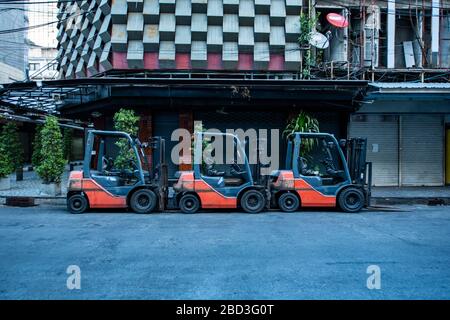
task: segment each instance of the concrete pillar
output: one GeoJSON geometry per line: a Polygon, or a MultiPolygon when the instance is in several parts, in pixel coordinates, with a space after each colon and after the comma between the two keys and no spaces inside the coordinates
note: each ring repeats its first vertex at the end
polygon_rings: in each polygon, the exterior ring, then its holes
{"type": "MultiPolygon", "coordinates": [[[[193,127],[193,113],[190,109],[189,111],[181,111],[179,114],[179,128],[182,128],[187,130],[192,134],[194,130],[193,127]]],[[[186,154],[188,155],[181,153],[180,158],[179,170],[182,171],[192,170],[191,158],[191,154],[186,154]]]]}
{"type": "Polygon", "coordinates": [[[439,53],[440,31],[440,0],[432,0],[432,7],[431,30],[431,62],[433,67],[437,67],[439,64],[439,53]]]}
{"type": "Polygon", "coordinates": [[[395,0],[392,0],[388,2],[387,9],[387,68],[394,68],[395,66],[395,30],[396,26],[395,19],[395,15],[396,11],[395,6],[395,0]]]}

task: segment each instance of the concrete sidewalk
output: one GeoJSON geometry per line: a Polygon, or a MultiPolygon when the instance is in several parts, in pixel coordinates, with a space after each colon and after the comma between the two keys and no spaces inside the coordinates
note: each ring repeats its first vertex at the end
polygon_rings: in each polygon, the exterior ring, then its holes
{"type": "MultiPolygon", "coordinates": [[[[35,171],[24,171],[22,181],[16,181],[15,173],[11,175],[11,188],[8,190],[0,190],[0,197],[2,198],[10,196],[19,196],[39,198],[56,198],[46,194],[42,192],[41,187],[41,180],[35,171]]],[[[56,197],[65,197],[67,190],[67,184],[69,173],[67,169],[63,174],[62,178],[61,187],[62,192],[61,196],[56,197]]]]}
{"type": "Polygon", "coordinates": [[[450,205],[450,186],[445,187],[372,187],[372,199],[373,204],[420,204],[437,205],[441,204],[450,205]]]}

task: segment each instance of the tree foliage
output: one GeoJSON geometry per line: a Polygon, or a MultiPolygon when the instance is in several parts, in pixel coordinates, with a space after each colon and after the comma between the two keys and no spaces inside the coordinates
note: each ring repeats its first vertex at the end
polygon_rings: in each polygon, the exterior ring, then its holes
{"type": "MultiPolygon", "coordinates": [[[[139,129],[138,124],[139,120],[139,116],[135,115],[135,111],[128,109],[123,109],[123,108],[116,112],[113,118],[114,122],[114,128],[118,131],[127,132],[131,137],[136,137],[139,129]]],[[[119,138],[115,143],[119,149],[119,153],[114,161],[114,164],[117,169],[131,169],[131,163],[137,161],[134,151],[130,146],[128,140],[123,138],[119,138]]]]}
{"type": "Polygon", "coordinates": [[[41,150],[40,154],[41,160],[36,169],[36,171],[43,181],[45,183],[57,183],[61,182],[61,178],[63,173],[66,162],[64,158],[63,141],[61,131],[58,125],[57,117],[51,116],[47,116],[44,126],[40,132],[41,140],[41,150]]]}

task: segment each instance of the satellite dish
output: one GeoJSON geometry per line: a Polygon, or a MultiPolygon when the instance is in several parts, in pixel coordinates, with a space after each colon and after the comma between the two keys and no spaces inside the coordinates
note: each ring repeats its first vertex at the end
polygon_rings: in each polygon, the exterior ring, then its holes
{"type": "Polygon", "coordinates": [[[327,21],[332,25],[339,28],[344,28],[348,27],[349,24],[347,18],[339,14],[335,13],[328,13],[326,17],[327,21]]]}
{"type": "Polygon", "coordinates": [[[313,46],[320,49],[325,49],[329,46],[329,42],[327,37],[324,35],[318,32],[311,32],[310,36],[310,40],[309,43],[313,46]]]}

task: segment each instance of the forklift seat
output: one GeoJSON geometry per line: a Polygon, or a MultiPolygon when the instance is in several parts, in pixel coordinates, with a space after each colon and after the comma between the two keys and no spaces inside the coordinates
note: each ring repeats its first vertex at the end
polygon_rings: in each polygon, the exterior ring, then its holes
{"type": "Polygon", "coordinates": [[[118,175],[104,174],[106,173],[102,172],[91,170],[91,177],[98,183],[102,186],[106,188],[109,187],[119,187],[124,185],[124,179],[118,175]]]}
{"type": "Polygon", "coordinates": [[[244,182],[245,181],[241,178],[232,177],[228,177],[224,179],[224,181],[226,186],[239,186],[243,184],[244,182]]]}

